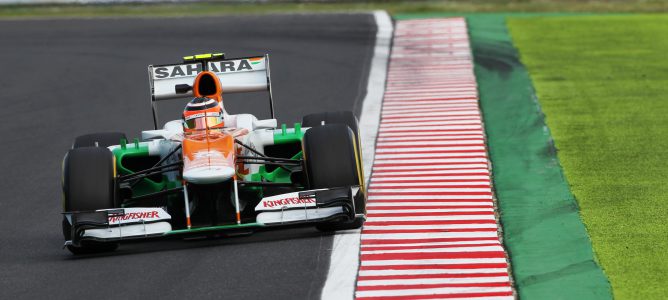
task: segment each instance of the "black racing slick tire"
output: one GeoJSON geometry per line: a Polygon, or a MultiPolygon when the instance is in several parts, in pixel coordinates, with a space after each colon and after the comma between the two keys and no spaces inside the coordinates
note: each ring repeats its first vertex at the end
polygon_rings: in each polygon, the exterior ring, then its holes
{"type": "Polygon", "coordinates": [[[355,140],[358,152],[361,151],[359,140],[359,128],[358,121],[355,115],[350,111],[338,111],[334,112],[327,112],[310,114],[303,117],[302,126],[305,127],[313,127],[330,124],[344,124],[348,126],[352,131],[355,135],[355,140]]]}
{"type": "MultiPolygon", "coordinates": [[[[90,211],[100,209],[114,208],[116,204],[115,198],[117,193],[115,178],[115,161],[112,153],[105,147],[84,147],[69,150],[64,159],[63,164],[62,184],[63,192],[63,208],[65,212],[80,211],[90,211]]],[[[82,243],[80,247],[68,246],[69,250],[75,254],[82,254],[95,253],[116,250],[118,243],[86,242],[82,243]]],[[[71,240],[71,224],[64,218],[63,223],[63,233],[65,240],[71,240]]]]}
{"type": "MultiPolygon", "coordinates": [[[[326,125],[313,127],[306,132],[303,139],[303,147],[304,161],[308,184],[310,189],[342,187],[361,185],[363,180],[361,176],[361,161],[356,146],[354,132],[345,124],[330,124],[326,125]]],[[[322,231],[329,231],[359,228],[363,223],[363,218],[356,218],[352,221],[333,221],[319,224],[315,227],[322,231]]],[[[355,200],[355,214],[365,214],[366,199],[362,189],[359,196],[355,200]]]]}
{"type": "Polygon", "coordinates": [[[99,133],[94,133],[83,135],[76,137],[72,146],[72,149],[80,148],[85,147],[106,147],[120,144],[121,139],[125,139],[127,142],[127,138],[125,134],[120,132],[103,132],[99,133]]]}
{"type": "Polygon", "coordinates": [[[357,134],[358,128],[358,121],[354,114],[350,111],[339,111],[335,112],[327,112],[310,114],[303,117],[302,127],[313,127],[322,125],[335,124],[343,124],[348,125],[355,134],[357,134]]]}
{"type": "MultiPolygon", "coordinates": [[[[304,116],[302,126],[305,127],[315,127],[324,125],[341,124],[345,124],[350,128],[354,135],[355,146],[357,155],[360,163],[359,170],[359,175],[361,179],[360,184],[365,204],[366,202],[366,188],[364,179],[364,175],[361,144],[358,121],[356,116],[350,111],[337,111],[335,112],[327,112],[311,114],[304,116]]],[[[363,212],[357,211],[358,214],[363,212]]]]}

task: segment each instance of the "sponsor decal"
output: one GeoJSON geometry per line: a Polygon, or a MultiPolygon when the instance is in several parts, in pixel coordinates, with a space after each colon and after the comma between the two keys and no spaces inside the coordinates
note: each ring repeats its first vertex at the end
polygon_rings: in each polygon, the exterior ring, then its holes
{"type": "Polygon", "coordinates": [[[155,219],[159,218],[158,213],[158,211],[148,211],[146,212],[128,213],[123,215],[113,216],[109,216],[108,219],[109,223],[118,223],[119,221],[134,220],[142,220],[155,219]]]}
{"type": "Polygon", "coordinates": [[[258,58],[253,58],[237,60],[221,61],[209,62],[208,64],[209,70],[218,73],[240,72],[247,71],[260,70],[264,70],[264,57],[256,57],[258,58]]]}
{"type": "Polygon", "coordinates": [[[266,208],[281,207],[291,206],[295,205],[304,206],[304,204],[315,204],[315,199],[313,198],[283,198],[285,199],[274,200],[262,201],[262,205],[266,208]]]}
{"type": "Polygon", "coordinates": [[[188,64],[186,65],[180,65],[157,67],[153,67],[153,75],[154,79],[160,79],[175,78],[195,76],[202,71],[201,64],[188,64]]]}
{"type": "Polygon", "coordinates": [[[294,192],[273,196],[263,198],[261,202],[257,205],[255,209],[257,211],[276,210],[291,209],[295,208],[316,207],[316,200],[314,194],[303,194],[303,192],[294,192]]]}
{"type": "Polygon", "coordinates": [[[123,208],[124,214],[110,214],[108,218],[109,225],[115,225],[128,223],[147,222],[151,222],[166,219],[171,219],[171,216],[161,208],[123,208]]]}
{"type": "MultiPolygon", "coordinates": [[[[256,57],[245,59],[235,60],[213,61],[208,62],[208,69],[215,73],[225,73],[249,71],[260,70],[265,70],[264,57],[256,57]]],[[[192,64],[186,64],[166,66],[156,67],[153,68],[153,79],[157,80],[162,79],[170,79],[186,77],[193,77],[202,71],[202,66],[199,62],[192,64]]]]}

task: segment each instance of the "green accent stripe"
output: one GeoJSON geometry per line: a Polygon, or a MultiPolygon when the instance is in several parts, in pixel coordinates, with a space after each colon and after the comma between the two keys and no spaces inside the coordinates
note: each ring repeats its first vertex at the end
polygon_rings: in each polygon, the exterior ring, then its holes
{"type": "Polygon", "coordinates": [[[163,235],[171,235],[182,234],[193,233],[213,231],[217,231],[229,229],[252,228],[262,227],[265,225],[258,223],[246,223],[244,224],[239,224],[225,225],[205,227],[201,227],[188,229],[174,230],[167,232],[163,235]]]}
{"type": "Polygon", "coordinates": [[[610,284],[594,258],[590,240],[580,218],[578,206],[563,175],[549,131],[545,125],[541,110],[536,100],[529,75],[520,62],[505,25],[505,18],[500,16],[475,16],[468,19],[477,77],[493,169],[494,183],[499,206],[504,239],[510,258],[517,291],[521,299],[612,299],[610,284]]]}

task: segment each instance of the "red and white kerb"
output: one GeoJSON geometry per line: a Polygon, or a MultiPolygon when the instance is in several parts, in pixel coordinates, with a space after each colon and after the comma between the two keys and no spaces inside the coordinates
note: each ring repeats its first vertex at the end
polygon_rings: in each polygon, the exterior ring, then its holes
{"type": "Polygon", "coordinates": [[[514,299],[504,249],[498,237],[498,226],[495,216],[486,148],[466,24],[463,18],[397,21],[371,179],[368,191],[368,218],[362,230],[360,263],[355,296],[360,299],[514,299]]]}

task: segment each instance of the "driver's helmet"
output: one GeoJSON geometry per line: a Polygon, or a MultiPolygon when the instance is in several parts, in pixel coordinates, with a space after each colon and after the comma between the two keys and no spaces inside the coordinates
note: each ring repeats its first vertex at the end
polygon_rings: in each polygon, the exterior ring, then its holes
{"type": "Polygon", "coordinates": [[[199,130],[215,129],[224,128],[224,113],[221,104],[217,101],[213,99],[204,97],[195,98],[187,104],[182,116],[184,132],[191,132],[199,130]]]}

